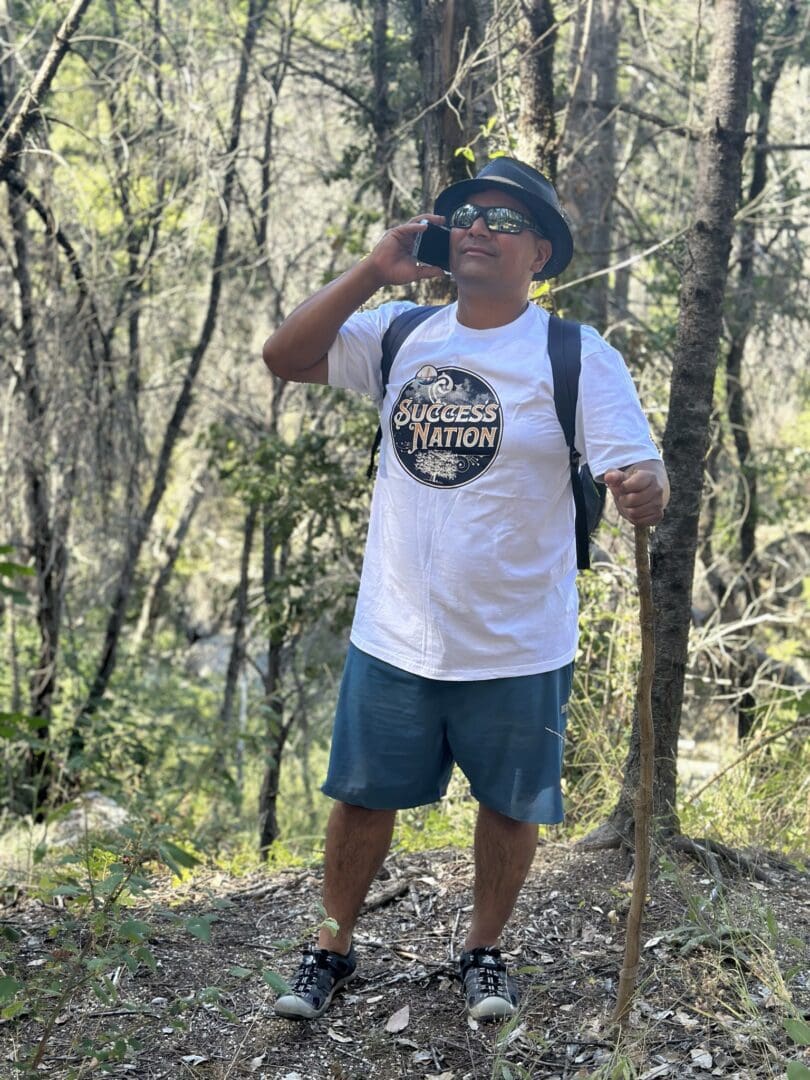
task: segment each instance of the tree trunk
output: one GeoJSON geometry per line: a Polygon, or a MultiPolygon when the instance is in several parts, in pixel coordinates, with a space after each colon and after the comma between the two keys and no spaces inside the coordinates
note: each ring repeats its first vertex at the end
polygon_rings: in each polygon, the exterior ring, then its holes
{"type": "MultiPolygon", "coordinates": [[[[53,700],[57,684],[57,662],[64,586],[67,564],[66,536],[69,524],[72,483],[71,476],[66,474],[60,497],[64,510],[58,514],[51,504],[48,479],[54,465],[49,460],[48,406],[42,395],[36,340],[34,300],[28,264],[28,234],[25,220],[26,206],[20,197],[9,191],[9,206],[15,257],[13,272],[18,292],[20,316],[20,343],[22,374],[20,386],[27,421],[23,465],[31,547],[36,575],[36,618],[39,636],[38,662],[30,677],[30,715],[42,721],[36,732],[37,745],[27,750],[25,774],[26,805],[20,811],[38,815],[49,795],[53,771],[50,736],[53,700]]],[[[69,465],[65,473],[73,473],[69,465]]]]}
{"type": "Polygon", "coordinates": [[[231,112],[231,120],[221,200],[222,214],[215,241],[208,301],[202,330],[189,362],[180,392],[163,436],[149,498],[141,515],[132,523],[124,559],[110,608],[101,657],[85,702],[75,722],[70,741],[70,755],[72,759],[83,750],[84,728],[103,698],[116,665],[118,648],[140,552],[168,484],[169,468],[175,446],[180,437],[183,422],[192,403],[194,384],[213,336],[217,320],[229,241],[230,211],[236,177],[237,157],[250,62],[261,22],[270,0],[250,0],[231,112]]]}
{"type": "MultiPolygon", "coordinates": [[[[578,272],[589,273],[606,269],[610,265],[615,179],[615,119],[619,41],[622,23],[622,0],[594,0],[591,4],[580,6],[578,19],[582,21],[575,36],[576,59],[573,65],[572,90],[565,123],[564,138],[566,160],[562,195],[567,212],[571,218],[577,249],[573,265],[578,272]]],[[[578,287],[575,299],[577,317],[603,331],[608,323],[608,274],[602,274],[578,287]]]]}
{"type": "MultiPolygon", "coordinates": [[[[748,425],[749,410],[746,405],[741,373],[742,362],[748,337],[757,317],[756,291],[754,284],[754,268],[756,245],[756,221],[749,215],[743,218],[739,231],[739,259],[734,303],[729,313],[731,344],[726,363],[726,393],[728,417],[740,467],[742,489],[738,499],[740,527],[740,558],[743,566],[753,578],[755,572],[753,563],[758,512],[756,467],[752,456],[748,425]]],[[[757,126],[751,178],[747,196],[747,204],[751,204],[764,192],[767,176],[768,145],[773,97],[793,40],[791,36],[798,18],[798,7],[790,4],[786,14],[787,24],[780,43],[774,48],[756,97],[758,105],[757,126]]]]}
{"type": "MultiPolygon", "coordinates": [[[[276,111],[283,84],[289,65],[293,34],[292,22],[281,22],[281,18],[277,12],[276,17],[280,22],[280,37],[278,55],[270,70],[265,72],[269,85],[268,100],[264,103],[265,119],[260,166],[260,190],[258,202],[258,216],[255,231],[257,253],[260,259],[266,257],[270,219],[271,167],[274,155],[274,144],[276,111]]],[[[269,277],[267,262],[262,263],[265,275],[269,277]]],[[[277,292],[271,279],[268,283],[277,297],[277,292]]]]}
{"type": "Polygon", "coordinates": [[[517,128],[518,132],[518,157],[543,173],[555,184],[557,175],[557,142],[553,73],[557,30],[551,0],[531,0],[522,5],[523,11],[518,17],[518,41],[520,104],[517,128]]]}
{"type": "Polygon", "coordinates": [[[232,619],[233,627],[233,638],[226,675],[223,699],[219,720],[219,771],[224,774],[227,768],[227,757],[226,748],[229,738],[233,736],[233,712],[239,678],[244,666],[245,658],[245,635],[247,623],[249,586],[250,578],[250,560],[258,512],[258,508],[252,504],[245,519],[239,578],[232,619]]]}
{"type": "MultiPolygon", "coordinates": [[[[274,693],[269,702],[267,733],[265,748],[265,770],[260,793],[259,806],[259,851],[262,859],[266,859],[271,847],[280,835],[277,812],[281,765],[284,748],[290,725],[285,725],[282,721],[282,710],[279,698],[274,693]]],[[[280,649],[274,648],[272,652],[272,659],[275,667],[279,659],[280,649]]]]}
{"type": "MultiPolygon", "coordinates": [[[[480,71],[463,73],[464,64],[481,40],[483,15],[479,10],[480,0],[412,0],[414,23],[417,29],[414,39],[414,51],[421,75],[423,113],[420,136],[420,151],[422,206],[431,208],[438,193],[452,183],[465,179],[475,171],[467,157],[455,152],[470,143],[486,120],[489,109],[475,101],[482,81],[480,71]]],[[[449,277],[426,280],[420,287],[420,300],[433,304],[449,303],[454,295],[449,277]]]]}
{"type": "MultiPolygon", "coordinates": [[[[695,200],[695,219],[687,236],[691,259],[682,279],[668,418],[663,439],[663,454],[672,485],[672,499],[663,521],[655,533],[652,556],[656,659],[652,698],[656,738],[655,812],[658,826],[664,833],[677,832],[676,791],[677,739],[680,725],[704,464],[708,447],[712,401],[734,216],[740,184],[748,97],[751,85],[755,24],[751,0],[718,0],[705,112],[706,127],[699,145],[695,200]]],[[[621,793],[608,827],[625,837],[633,817],[633,799],[639,776],[639,726],[634,722],[621,793]]]]}
{"type": "Polygon", "coordinates": [[[206,493],[206,470],[204,470],[191,481],[191,493],[178,521],[164,545],[162,564],[156,569],[146,588],[138,623],[133,635],[133,646],[138,646],[150,640],[158,614],[162,597],[195,514],[206,493]]]}
{"type": "MultiPolygon", "coordinates": [[[[726,409],[740,469],[735,520],[739,520],[739,551],[744,599],[749,603],[757,597],[759,576],[756,560],[756,532],[758,521],[758,476],[749,433],[750,410],[746,402],[741,369],[748,338],[759,311],[754,280],[754,267],[756,247],[756,221],[749,215],[742,218],[739,233],[739,259],[734,303],[729,312],[731,342],[726,360],[726,409]]],[[[798,6],[790,3],[786,10],[784,31],[772,52],[757,94],[758,114],[752,173],[747,195],[748,204],[752,204],[764,192],[767,176],[767,152],[773,96],[793,42],[792,36],[798,19],[798,6]]],[[[756,697],[752,689],[759,666],[744,655],[732,668],[731,675],[740,692],[737,708],[738,737],[744,740],[750,733],[757,718],[756,697]]]]}
{"type": "Polygon", "coordinates": [[[393,115],[389,101],[390,67],[388,53],[389,7],[388,0],[375,0],[372,16],[372,49],[371,58],[373,82],[372,125],[374,137],[374,166],[376,185],[381,197],[383,208],[383,220],[386,228],[400,220],[402,215],[391,172],[392,159],[395,149],[395,143],[392,137],[393,115]]]}
{"type": "Polygon", "coordinates": [[[470,142],[479,124],[486,120],[486,109],[476,109],[476,97],[479,77],[461,72],[464,61],[481,41],[482,21],[477,0],[413,0],[412,7],[415,27],[414,50],[421,75],[424,115],[422,122],[420,149],[423,202],[429,206],[438,193],[449,184],[468,176],[468,162],[455,151],[470,142]]]}
{"type": "MultiPolygon", "coordinates": [[[[281,694],[282,657],[285,630],[284,626],[276,626],[272,614],[276,606],[273,595],[273,585],[277,574],[276,559],[276,540],[270,516],[266,515],[263,525],[263,562],[262,579],[265,607],[271,623],[268,640],[267,667],[264,677],[264,705],[266,718],[265,770],[259,798],[259,850],[262,858],[266,858],[271,847],[279,835],[277,804],[283,750],[291,724],[284,722],[284,707],[281,694]]],[[[284,561],[283,549],[278,559],[284,561]]]]}

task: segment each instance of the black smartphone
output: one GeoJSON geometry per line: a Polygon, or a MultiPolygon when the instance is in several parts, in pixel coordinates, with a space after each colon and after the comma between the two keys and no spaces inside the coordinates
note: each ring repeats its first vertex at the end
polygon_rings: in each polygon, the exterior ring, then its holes
{"type": "Polygon", "coordinates": [[[448,228],[428,223],[426,229],[417,235],[414,242],[412,255],[419,262],[439,267],[449,273],[449,238],[450,232],[448,228]]]}

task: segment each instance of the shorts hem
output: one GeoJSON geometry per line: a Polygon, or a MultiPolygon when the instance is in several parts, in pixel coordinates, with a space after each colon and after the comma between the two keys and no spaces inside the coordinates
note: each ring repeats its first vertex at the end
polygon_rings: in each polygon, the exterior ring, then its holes
{"type": "Polygon", "coordinates": [[[548,820],[548,815],[541,816],[525,811],[515,812],[515,808],[497,805],[491,800],[481,798],[471,789],[472,796],[478,803],[486,808],[513,820],[525,823],[548,826],[564,823],[564,813],[553,816],[553,820],[548,820]]]}
{"type": "Polygon", "coordinates": [[[433,795],[414,801],[412,797],[404,797],[400,799],[380,799],[371,797],[361,792],[342,792],[336,787],[325,784],[319,788],[323,794],[329,798],[350,805],[372,810],[405,810],[433,804],[440,801],[444,797],[444,793],[433,795]]]}

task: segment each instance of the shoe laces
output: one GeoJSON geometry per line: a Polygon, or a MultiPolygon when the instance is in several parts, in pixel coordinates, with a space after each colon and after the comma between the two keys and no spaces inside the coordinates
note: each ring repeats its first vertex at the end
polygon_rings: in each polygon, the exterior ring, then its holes
{"type": "Polygon", "coordinates": [[[475,973],[476,981],[484,993],[490,993],[501,994],[507,991],[508,987],[505,967],[500,958],[500,954],[494,951],[477,953],[468,970],[472,969],[475,973]]]}
{"type": "Polygon", "coordinates": [[[325,950],[316,951],[310,950],[304,950],[303,957],[293,988],[297,992],[308,992],[316,984],[320,969],[327,967],[327,958],[325,950]]]}

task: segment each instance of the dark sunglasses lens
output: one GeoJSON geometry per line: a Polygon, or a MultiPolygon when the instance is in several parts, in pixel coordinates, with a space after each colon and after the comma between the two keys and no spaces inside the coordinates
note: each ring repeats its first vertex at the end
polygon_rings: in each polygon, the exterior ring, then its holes
{"type": "Polygon", "coordinates": [[[451,216],[450,223],[451,227],[468,228],[472,225],[478,215],[476,208],[470,204],[465,204],[455,209],[451,216]]]}
{"type": "Polygon", "coordinates": [[[488,227],[493,231],[504,233],[520,233],[528,223],[521,214],[509,208],[503,207],[493,207],[486,210],[485,219],[488,227]]]}

